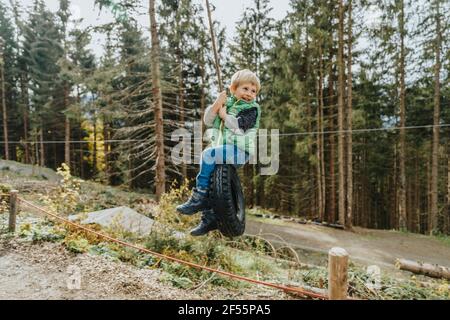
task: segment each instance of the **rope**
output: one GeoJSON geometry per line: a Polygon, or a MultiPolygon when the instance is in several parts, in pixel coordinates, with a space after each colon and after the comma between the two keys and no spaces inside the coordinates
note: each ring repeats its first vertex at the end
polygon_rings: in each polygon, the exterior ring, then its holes
{"type": "Polygon", "coordinates": [[[167,260],[188,266],[194,268],[211,272],[216,274],[220,274],[227,277],[238,280],[251,283],[265,286],[297,294],[304,296],[324,300],[328,300],[327,296],[305,290],[299,287],[290,287],[257,280],[242,276],[237,275],[224,271],[218,270],[179,259],[158,253],[136,245],[129,243],[120,240],[80,225],[70,221],[35,205],[21,198],[18,198],[19,201],[62,222],[63,222],[76,228],[85,231],[112,242],[158,257],[158,258],[167,260]]]}
{"type": "Polygon", "coordinates": [[[205,0],[206,4],[207,13],[210,30],[211,39],[213,52],[214,54],[214,62],[218,79],[219,91],[222,92],[223,90],[223,84],[221,75],[221,71],[219,57],[217,48],[215,35],[213,25],[211,14],[211,10],[209,2],[209,0],[205,0]]]}
{"type": "MultiPolygon", "coordinates": [[[[306,136],[313,135],[320,135],[337,134],[342,133],[347,134],[351,133],[354,134],[375,132],[390,131],[421,129],[446,128],[450,127],[450,124],[442,124],[438,125],[426,125],[418,126],[396,127],[360,129],[346,130],[338,131],[308,132],[286,133],[281,133],[277,135],[280,137],[306,136]]],[[[108,140],[86,141],[69,141],[69,143],[116,143],[139,142],[148,142],[148,139],[125,139],[123,140],[108,140]]],[[[17,141],[9,141],[8,144],[40,144],[40,141],[35,142],[17,141]]],[[[43,144],[65,144],[67,141],[42,141],[43,144]]],[[[199,141],[204,139],[202,138],[194,138],[196,137],[190,139],[192,140],[199,141]]],[[[267,135],[255,135],[258,137],[267,137],[267,135]]],[[[0,141],[0,145],[5,144],[5,141],[0,141]]]]}

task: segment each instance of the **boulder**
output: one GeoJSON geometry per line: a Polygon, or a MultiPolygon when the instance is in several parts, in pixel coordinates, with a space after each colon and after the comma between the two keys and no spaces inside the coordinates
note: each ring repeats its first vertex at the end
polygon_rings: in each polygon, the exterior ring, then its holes
{"type": "MultiPolygon", "coordinates": [[[[145,216],[128,207],[118,207],[86,214],[82,214],[69,216],[69,221],[80,221],[80,223],[85,225],[92,224],[96,224],[106,228],[115,228],[130,232],[141,236],[145,236],[156,229],[157,230],[163,229],[168,230],[168,228],[152,219],[145,216]]],[[[183,233],[172,231],[173,235],[180,240],[186,237],[183,233]]]]}

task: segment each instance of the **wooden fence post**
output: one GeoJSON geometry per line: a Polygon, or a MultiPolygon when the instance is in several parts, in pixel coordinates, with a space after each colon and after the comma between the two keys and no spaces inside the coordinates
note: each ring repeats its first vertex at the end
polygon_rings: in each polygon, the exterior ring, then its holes
{"type": "Polygon", "coordinates": [[[329,264],[328,287],[329,300],[347,300],[348,282],[348,254],[346,250],[341,248],[334,248],[329,251],[329,264]]]}
{"type": "Polygon", "coordinates": [[[9,226],[9,231],[10,233],[14,233],[16,228],[16,218],[18,209],[17,202],[18,191],[17,190],[13,190],[11,191],[10,192],[10,207],[9,226]]]}

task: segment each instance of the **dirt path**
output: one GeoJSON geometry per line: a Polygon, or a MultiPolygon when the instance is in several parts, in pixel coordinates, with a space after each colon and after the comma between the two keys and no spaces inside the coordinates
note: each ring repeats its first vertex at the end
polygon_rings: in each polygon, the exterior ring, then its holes
{"type": "Polygon", "coordinates": [[[450,267],[450,246],[436,239],[421,235],[403,233],[392,231],[370,230],[355,227],[355,232],[350,232],[313,225],[303,225],[292,222],[278,221],[269,221],[264,219],[249,218],[246,233],[254,235],[259,234],[277,245],[283,245],[287,242],[300,253],[303,262],[313,264],[326,265],[327,253],[331,248],[336,246],[345,248],[349,252],[352,261],[368,266],[374,264],[391,271],[395,270],[394,266],[396,258],[402,258],[432,263],[450,267]]]}
{"type": "Polygon", "coordinates": [[[160,280],[163,274],[161,270],[140,269],[126,263],[114,262],[104,257],[84,254],[76,255],[69,252],[61,245],[49,243],[41,243],[37,245],[33,245],[11,241],[0,241],[0,300],[21,300],[26,299],[55,300],[89,300],[93,299],[132,300],[192,300],[205,299],[209,300],[220,299],[275,299],[280,298],[280,293],[273,290],[264,290],[257,288],[242,289],[237,291],[215,287],[212,291],[207,285],[197,290],[182,290],[160,280]],[[81,276],[81,290],[69,290],[67,283],[70,276],[68,266],[75,266],[79,269],[81,276]]]}
{"type": "Polygon", "coordinates": [[[163,284],[158,281],[160,271],[138,269],[122,263],[116,263],[103,257],[87,255],[73,255],[60,245],[48,243],[38,245],[11,243],[6,245],[0,252],[0,299],[134,299],[178,299],[182,297],[189,299],[199,298],[198,294],[186,292],[163,284]],[[70,276],[68,266],[75,266],[80,269],[81,281],[81,290],[69,290],[67,283],[70,276]]]}

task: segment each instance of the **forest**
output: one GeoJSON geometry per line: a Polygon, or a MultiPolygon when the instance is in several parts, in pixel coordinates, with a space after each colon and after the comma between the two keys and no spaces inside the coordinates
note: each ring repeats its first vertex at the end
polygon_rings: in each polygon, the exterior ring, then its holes
{"type": "MultiPolygon", "coordinates": [[[[261,176],[257,165],[247,165],[241,173],[247,207],[262,208],[281,214],[323,222],[377,229],[394,229],[426,234],[450,234],[450,2],[446,0],[407,1],[403,0],[290,0],[289,10],[282,20],[271,19],[273,1],[253,0],[252,5],[240,13],[232,41],[227,40],[225,27],[214,19],[219,65],[225,87],[234,71],[246,68],[256,71],[263,87],[258,99],[262,109],[262,129],[280,129],[280,168],[277,175],[261,176]]],[[[69,0],[59,0],[59,10],[52,12],[43,0],[34,0],[30,8],[15,0],[0,0],[0,155],[3,159],[56,169],[64,163],[69,165],[72,175],[114,186],[123,186],[132,190],[145,190],[159,198],[173,186],[195,178],[199,165],[175,164],[171,161],[170,152],[178,142],[171,141],[171,133],[178,128],[193,130],[193,123],[200,120],[205,110],[217,97],[219,80],[204,1],[184,0],[136,1],[96,0],[96,9],[100,17],[107,12],[114,14],[114,22],[85,27],[72,14],[69,0]],[[95,53],[90,46],[95,33],[105,35],[102,54],[95,53]],[[151,28],[142,27],[135,17],[145,6],[151,28]]],[[[214,0],[210,2],[213,18],[215,13],[214,0]]]]}

